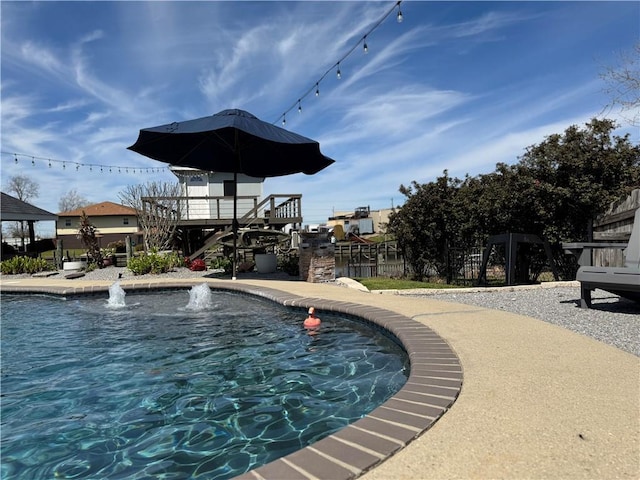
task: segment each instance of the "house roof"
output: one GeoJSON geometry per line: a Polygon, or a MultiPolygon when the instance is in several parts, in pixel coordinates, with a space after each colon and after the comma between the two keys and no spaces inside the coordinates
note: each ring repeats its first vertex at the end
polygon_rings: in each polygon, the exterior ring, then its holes
{"type": "Polygon", "coordinates": [[[0,221],[54,221],[57,219],[57,215],[25,202],[3,192],[1,192],[0,215],[0,221]]]}
{"type": "Polygon", "coordinates": [[[81,217],[83,210],[89,217],[102,216],[120,216],[124,215],[129,216],[136,216],[137,214],[135,209],[119,204],[107,201],[101,203],[90,205],[74,210],[58,213],[58,216],[63,217],[81,217]]]}

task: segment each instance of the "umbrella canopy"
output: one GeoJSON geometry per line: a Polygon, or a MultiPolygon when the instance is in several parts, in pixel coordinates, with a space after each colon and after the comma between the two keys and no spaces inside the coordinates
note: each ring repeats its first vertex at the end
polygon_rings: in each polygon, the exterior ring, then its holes
{"type": "Polygon", "coordinates": [[[146,156],[172,165],[190,167],[208,171],[240,173],[255,177],[273,177],[299,173],[314,174],[332,164],[334,160],[321,154],[318,142],[263,121],[243,110],[229,109],[210,116],[182,122],[178,122],[140,130],[138,140],[129,149],[146,156]]]}
{"type": "MultiPolygon", "coordinates": [[[[177,166],[189,167],[207,171],[234,173],[234,181],[237,185],[237,174],[241,173],[255,177],[273,177],[299,173],[314,174],[332,164],[334,160],[322,154],[318,142],[263,121],[243,110],[229,109],[210,116],[182,122],[178,122],[140,130],[138,139],[129,149],[153,159],[177,166]]],[[[233,260],[233,279],[236,275],[237,207],[237,189],[234,187],[233,240],[234,245],[233,260]]]]}

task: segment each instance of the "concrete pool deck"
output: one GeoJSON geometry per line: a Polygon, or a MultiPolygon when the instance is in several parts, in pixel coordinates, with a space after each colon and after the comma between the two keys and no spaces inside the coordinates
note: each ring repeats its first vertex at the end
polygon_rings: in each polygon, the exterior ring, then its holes
{"type": "MultiPolygon", "coordinates": [[[[433,405],[434,398],[450,399],[452,395],[433,390],[422,393],[433,400],[425,402],[407,397],[397,400],[407,406],[439,408],[443,414],[422,410],[402,416],[389,409],[389,418],[365,418],[360,438],[335,435],[282,459],[242,475],[243,479],[286,478],[346,479],[360,475],[365,480],[407,479],[556,479],[640,479],[640,359],[624,351],[570,331],[535,319],[505,312],[423,298],[374,294],[337,285],[266,279],[202,280],[128,280],[120,283],[125,290],[188,286],[206,282],[216,287],[265,292],[266,296],[297,297],[292,305],[305,306],[313,303],[321,318],[323,308],[347,304],[354,314],[381,315],[412,329],[405,316],[436,332],[445,341],[439,344],[427,333],[409,339],[413,349],[434,340],[439,350],[443,343],[454,352],[461,365],[461,389],[455,402],[443,402],[442,406],[433,405]],[[397,438],[417,436],[403,448],[398,448],[397,438]],[[385,433],[376,437],[367,432],[378,430],[382,423],[385,433]],[[413,422],[428,425],[422,434],[422,426],[407,428],[413,422]]],[[[4,293],[25,291],[59,293],[103,291],[113,282],[43,278],[14,279],[2,276],[0,287],[4,293]]],[[[438,363],[452,366],[444,369],[452,380],[459,369],[449,355],[439,356],[438,363]]],[[[428,373],[423,377],[439,380],[448,377],[428,373]]],[[[441,388],[456,391],[453,381],[441,388]]],[[[419,352],[412,360],[428,358],[419,352]]]]}

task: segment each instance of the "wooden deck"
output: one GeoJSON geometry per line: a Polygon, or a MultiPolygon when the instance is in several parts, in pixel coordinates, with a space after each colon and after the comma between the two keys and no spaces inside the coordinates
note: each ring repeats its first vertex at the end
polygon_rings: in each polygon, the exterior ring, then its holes
{"type": "MultiPolygon", "coordinates": [[[[197,258],[217,243],[218,238],[232,230],[233,216],[233,197],[225,196],[192,196],[188,197],[163,197],[162,200],[175,202],[176,208],[175,214],[178,219],[177,229],[183,244],[184,251],[192,258],[197,258]]],[[[258,196],[237,196],[237,220],[239,228],[265,228],[277,230],[282,230],[287,224],[301,225],[303,220],[301,205],[302,194],[271,194],[260,201],[258,196]]],[[[143,197],[143,208],[152,208],[159,199],[154,197],[143,197]]]]}

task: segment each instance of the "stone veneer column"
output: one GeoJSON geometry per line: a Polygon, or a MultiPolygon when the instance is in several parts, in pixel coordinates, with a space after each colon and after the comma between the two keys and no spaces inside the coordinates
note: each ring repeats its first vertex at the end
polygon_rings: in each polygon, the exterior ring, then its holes
{"type": "Polygon", "coordinates": [[[329,282],[335,280],[335,265],[334,246],[326,233],[312,233],[300,232],[299,257],[299,271],[300,279],[312,283],[329,282]]]}

